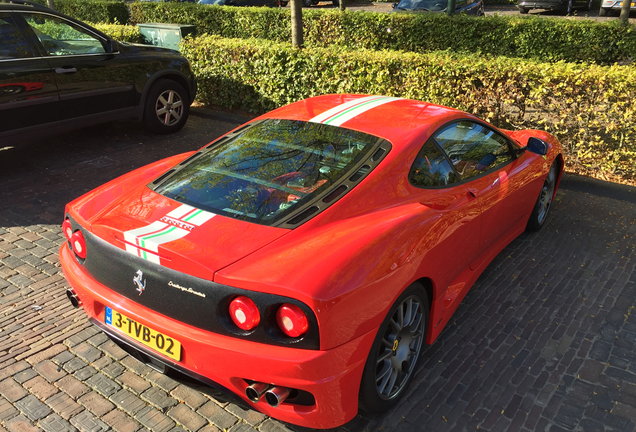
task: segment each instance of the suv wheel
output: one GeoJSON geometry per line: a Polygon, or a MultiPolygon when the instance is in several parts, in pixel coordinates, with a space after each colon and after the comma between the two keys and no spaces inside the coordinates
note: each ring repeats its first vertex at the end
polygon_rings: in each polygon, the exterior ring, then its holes
{"type": "Polygon", "coordinates": [[[144,110],[144,123],[147,129],[155,133],[166,134],[175,132],[181,129],[187,120],[189,115],[189,108],[190,104],[186,90],[179,84],[172,80],[164,79],[156,82],[151,88],[146,99],[144,110]]]}

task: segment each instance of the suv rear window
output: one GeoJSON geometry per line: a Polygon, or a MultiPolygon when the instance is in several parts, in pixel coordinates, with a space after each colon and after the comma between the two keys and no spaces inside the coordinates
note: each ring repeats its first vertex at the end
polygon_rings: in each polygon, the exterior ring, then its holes
{"type": "Polygon", "coordinates": [[[270,225],[330,190],[367,158],[380,139],[371,135],[334,126],[300,121],[270,119],[258,122],[228,139],[214,145],[165,180],[154,191],[172,199],[220,214],[253,222],[270,225]]]}

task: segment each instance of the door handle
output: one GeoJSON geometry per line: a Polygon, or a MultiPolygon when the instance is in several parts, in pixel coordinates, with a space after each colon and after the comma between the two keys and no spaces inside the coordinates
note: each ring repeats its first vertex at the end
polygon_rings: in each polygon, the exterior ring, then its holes
{"type": "Polygon", "coordinates": [[[74,67],[63,67],[59,68],[56,68],[55,71],[56,73],[61,74],[70,74],[78,72],[76,71],[78,70],[74,67]]]}
{"type": "Polygon", "coordinates": [[[476,198],[479,196],[479,190],[472,188],[468,188],[467,190],[467,194],[469,197],[476,198]]]}

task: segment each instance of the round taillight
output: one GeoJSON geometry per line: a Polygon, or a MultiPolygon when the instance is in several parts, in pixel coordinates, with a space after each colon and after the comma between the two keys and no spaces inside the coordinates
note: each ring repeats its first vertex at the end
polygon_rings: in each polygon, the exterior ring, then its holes
{"type": "Polygon", "coordinates": [[[65,219],[62,225],[62,227],[63,233],[67,240],[70,241],[73,234],[73,231],[70,219],[65,219]]]}
{"type": "Polygon", "coordinates": [[[82,233],[79,229],[72,234],[71,239],[70,239],[73,250],[78,257],[85,259],[86,257],[86,244],[82,233]]]}
{"type": "Polygon", "coordinates": [[[254,329],[260,323],[260,315],[258,309],[252,300],[244,296],[239,296],[232,300],[229,307],[230,315],[233,322],[241,329],[247,331],[254,329]]]}
{"type": "Polygon", "coordinates": [[[298,337],[304,334],[307,330],[309,325],[305,313],[297,306],[290,304],[283,304],[278,310],[276,316],[278,325],[285,334],[291,337],[298,337]]]}

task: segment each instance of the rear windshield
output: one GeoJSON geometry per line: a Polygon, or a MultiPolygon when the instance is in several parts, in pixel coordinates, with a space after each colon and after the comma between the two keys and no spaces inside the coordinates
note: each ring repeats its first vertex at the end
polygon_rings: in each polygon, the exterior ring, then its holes
{"type": "Polygon", "coordinates": [[[229,139],[209,149],[166,180],[155,191],[165,196],[212,212],[267,225],[272,224],[328,191],[367,157],[380,140],[374,136],[338,127],[308,122],[270,119],[255,124],[229,139]]]}

